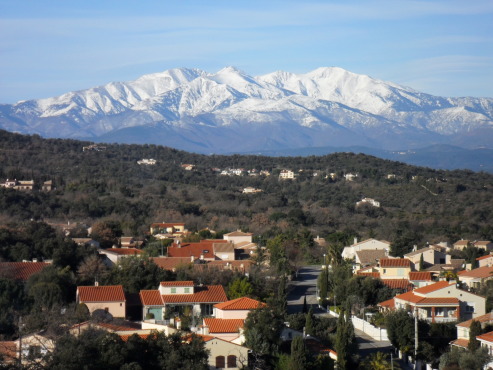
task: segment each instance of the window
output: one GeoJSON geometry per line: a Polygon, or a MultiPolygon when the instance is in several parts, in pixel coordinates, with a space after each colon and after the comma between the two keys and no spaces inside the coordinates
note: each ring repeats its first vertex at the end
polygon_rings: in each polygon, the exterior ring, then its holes
{"type": "Polygon", "coordinates": [[[233,368],[237,367],[236,363],[236,359],[237,360],[235,355],[228,355],[227,360],[227,367],[229,368],[233,368]]]}
{"type": "Polygon", "coordinates": [[[465,311],[467,313],[474,313],[475,309],[474,303],[467,302],[466,304],[465,311]]]}
{"type": "Polygon", "coordinates": [[[439,308],[435,308],[435,316],[444,316],[444,308],[443,308],[437,307],[439,308]]]}
{"type": "Polygon", "coordinates": [[[383,269],[383,274],[387,273],[386,272],[386,269],[383,269]]]}
{"type": "Polygon", "coordinates": [[[223,356],[217,356],[216,358],[216,362],[215,367],[218,368],[225,368],[225,357],[223,356]]]}
{"type": "Polygon", "coordinates": [[[171,288],[171,293],[174,294],[176,293],[176,288],[171,288]]]}
{"type": "Polygon", "coordinates": [[[184,292],[186,293],[190,293],[190,288],[184,288],[184,292]]]}

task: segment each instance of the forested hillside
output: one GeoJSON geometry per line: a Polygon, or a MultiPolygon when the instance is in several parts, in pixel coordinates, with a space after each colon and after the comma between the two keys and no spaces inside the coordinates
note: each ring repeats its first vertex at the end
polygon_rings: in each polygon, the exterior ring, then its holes
{"type": "Polygon", "coordinates": [[[455,241],[460,238],[475,239],[493,239],[493,178],[491,174],[466,171],[440,171],[416,167],[360,154],[342,153],[314,157],[286,157],[198,155],[155,145],[124,145],[108,144],[102,151],[82,151],[90,143],[72,140],[44,139],[38,136],[26,136],[0,131],[0,183],[6,179],[33,180],[38,185],[47,180],[53,180],[54,191],[44,192],[38,189],[30,192],[0,188],[0,223],[32,219],[53,222],[84,222],[90,224],[96,220],[107,219],[120,221],[125,235],[143,235],[151,222],[185,222],[189,230],[199,230],[206,227],[217,231],[240,229],[272,237],[280,232],[302,231],[346,242],[356,236],[361,238],[374,237],[407,247],[428,242],[455,241]],[[271,176],[222,176],[214,169],[237,168],[271,171],[271,176]],[[381,203],[380,209],[367,205],[356,207],[356,202],[365,197],[373,198],[381,203]],[[297,177],[293,180],[280,180],[278,174],[283,169],[293,170],[297,177]],[[142,158],[154,158],[158,163],[149,166],[136,164],[142,158]],[[254,187],[263,191],[255,194],[242,194],[244,187],[254,187]],[[353,181],[348,181],[342,176],[348,173],[359,174],[353,181]],[[195,164],[194,171],[183,170],[182,164],[195,164]],[[336,173],[333,180],[329,173],[336,173]]]}

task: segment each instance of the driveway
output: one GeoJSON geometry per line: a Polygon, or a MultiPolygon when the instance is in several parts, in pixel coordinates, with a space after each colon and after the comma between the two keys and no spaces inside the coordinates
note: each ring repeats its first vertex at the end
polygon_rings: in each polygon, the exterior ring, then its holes
{"type": "Polygon", "coordinates": [[[291,281],[288,286],[287,307],[288,314],[303,312],[304,297],[306,296],[307,306],[308,310],[312,306],[314,313],[321,313],[326,311],[318,309],[317,288],[317,282],[321,269],[321,265],[313,265],[309,266],[306,266],[299,269],[297,278],[291,281]]]}

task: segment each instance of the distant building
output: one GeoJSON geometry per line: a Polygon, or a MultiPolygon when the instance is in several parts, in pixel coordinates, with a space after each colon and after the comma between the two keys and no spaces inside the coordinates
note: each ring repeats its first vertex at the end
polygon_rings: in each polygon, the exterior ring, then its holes
{"type": "Polygon", "coordinates": [[[348,181],[354,181],[354,179],[358,177],[358,174],[356,174],[348,173],[344,175],[345,180],[348,181]]]}
{"type": "Polygon", "coordinates": [[[136,162],[140,165],[154,165],[158,162],[154,159],[143,159],[136,162]]]}
{"type": "Polygon", "coordinates": [[[371,198],[363,198],[362,200],[357,202],[356,205],[357,207],[361,205],[367,204],[376,207],[380,207],[380,202],[377,201],[371,198]]]}
{"type": "Polygon", "coordinates": [[[191,164],[183,164],[181,165],[182,169],[189,171],[192,171],[195,167],[195,165],[191,164]]]}
{"type": "Polygon", "coordinates": [[[295,177],[295,175],[293,171],[289,170],[282,170],[279,175],[279,178],[282,179],[294,179],[295,177]]]}
{"type": "Polygon", "coordinates": [[[247,187],[243,189],[242,193],[247,194],[258,193],[263,191],[263,190],[251,187],[247,187]]]}

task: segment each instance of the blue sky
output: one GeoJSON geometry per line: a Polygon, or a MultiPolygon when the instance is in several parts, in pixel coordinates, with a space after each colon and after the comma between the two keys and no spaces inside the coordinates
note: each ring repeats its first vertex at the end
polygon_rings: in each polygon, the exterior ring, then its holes
{"type": "Polygon", "coordinates": [[[199,1],[44,1],[0,0],[0,103],[12,103],[19,100],[49,97],[114,81],[129,81],[142,75],[179,67],[199,68],[213,73],[226,66],[235,66],[252,75],[259,75],[279,70],[297,73],[305,73],[319,67],[334,66],[411,87],[426,93],[444,96],[493,96],[493,0],[399,1],[240,1],[205,0],[199,1]]]}

